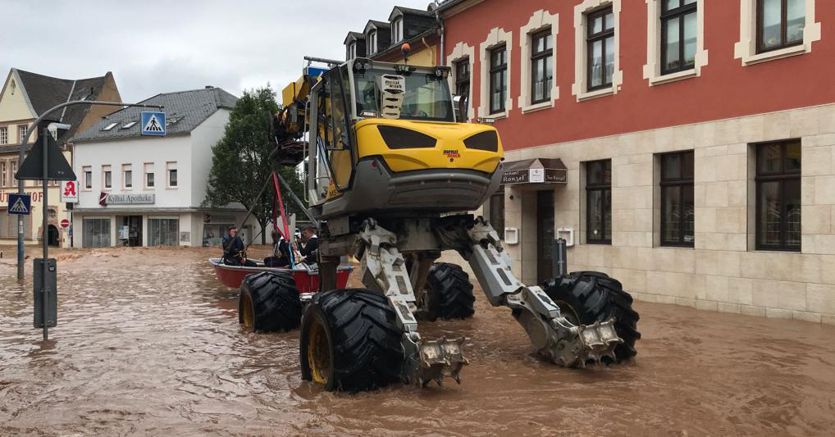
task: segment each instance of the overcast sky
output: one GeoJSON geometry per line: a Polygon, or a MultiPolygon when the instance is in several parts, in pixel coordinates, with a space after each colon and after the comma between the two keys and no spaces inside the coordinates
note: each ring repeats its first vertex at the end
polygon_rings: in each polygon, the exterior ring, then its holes
{"type": "Polygon", "coordinates": [[[362,31],[368,19],[386,20],[394,5],[425,9],[430,0],[226,0],[134,0],[130,1],[56,0],[2,0],[4,21],[0,28],[0,69],[4,80],[11,67],[61,78],[75,79],[99,76],[112,70],[124,102],[138,101],[159,93],[199,88],[209,85],[219,86],[237,95],[243,90],[270,84],[277,90],[300,75],[305,55],[344,60],[343,40],[349,30],[362,31]]]}

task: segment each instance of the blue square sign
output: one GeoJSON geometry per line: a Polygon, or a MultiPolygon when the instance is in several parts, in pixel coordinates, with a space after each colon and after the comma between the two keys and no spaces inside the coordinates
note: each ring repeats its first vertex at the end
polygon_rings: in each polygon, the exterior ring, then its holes
{"type": "Polygon", "coordinates": [[[141,135],[146,136],[166,136],[166,116],[164,112],[141,112],[141,135]]]}
{"type": "Polygon", "coordinates": [[[30,215],[31,211],[31,196],[28,194],[8,194],[8,213],[12,215],[30,215]]]}

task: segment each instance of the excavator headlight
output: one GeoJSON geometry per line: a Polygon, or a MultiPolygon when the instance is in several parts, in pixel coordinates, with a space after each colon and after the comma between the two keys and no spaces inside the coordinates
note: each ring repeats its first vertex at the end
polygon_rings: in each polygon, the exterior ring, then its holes
{"type": "Polygon", "coordinates": [[[393,149],[424,148],[434,148],[437,141],[435,138],[413,130],[393,126],[379,125],[378,129],[388,148],[393,149]]]}
{"type": "Polygon", "coordinates": [[[488,130],[471,136],[464,140],[465,146],[469,149],[474,149],[494,152],[498,152],[498,136],[495,130],[488,130]]]}

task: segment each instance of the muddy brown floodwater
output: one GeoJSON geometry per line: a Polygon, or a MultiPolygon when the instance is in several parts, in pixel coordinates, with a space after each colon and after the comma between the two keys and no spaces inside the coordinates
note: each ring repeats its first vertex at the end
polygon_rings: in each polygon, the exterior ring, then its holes
{"type": "Polygon", "coordinates": [[[238,329],[236,310],[237,292],[219,285],[205,260],[213,252],[202,249],[114,249],[61,254],[59,264],[59,326],[51,331],[52,342],[40,342],[40,331],[32,329],[31,279],[22,288],[15,283],[11,264],[0,264],[0,435],[273,435],[342,434],[381,435],[832,435],[835,422],[835,327],[722,314],[666,305],[637,304],[643,338],[638,345],[639,355],[632,364],[585,370],[560,369],[531,355],[528,340],[506,310],[489,308],[478,295],[476,317],[466,321],[426,323],[421,326],[424,336],[469,336],[468,356],[472,364],[463,371],[463,383],[423,389],[403,385],[356,395],[325,392],[301,380],[297,355],[298,334],[247,334],[238,329]]]}

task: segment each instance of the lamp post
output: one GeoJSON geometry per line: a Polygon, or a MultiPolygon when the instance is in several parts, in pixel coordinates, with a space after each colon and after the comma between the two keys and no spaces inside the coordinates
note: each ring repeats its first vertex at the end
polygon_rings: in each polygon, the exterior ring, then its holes
{"type": "MultiPolygon", "coordinates": [[[[70,106],[79,105],[93,105],[110,106],[151,108],[162,109],[163,107],[158,105],[132,104],[117,102],[78,100],[63,103],[55,106],[42,113],[32,124],[33,129],[27,129],[26,133],[20,140],[18,155],[18,170],[25,159],[25,146],[33,130],[37,130],[39,123],[44,120],[46,116],[57,110],[70,106]]],[[[24,221],[23,216],[18,216],[18,222],[17,245],[17,276],[18,282],[22,283],[24,279],[24,221]]],[[[18,194],[24,194],[24,181],[18,178],[18,194]]],[[[48,208],[46,201],[46,194],[47,186],[44,182],[44,192],[43,207],[48,208]]],[[[44,150],[44,157],[46,157],[46,150],[44,150]]],[[[46,234],[44,234],[44,240],[46,240],[46,234]]]]}

